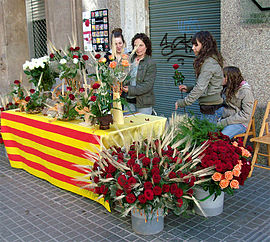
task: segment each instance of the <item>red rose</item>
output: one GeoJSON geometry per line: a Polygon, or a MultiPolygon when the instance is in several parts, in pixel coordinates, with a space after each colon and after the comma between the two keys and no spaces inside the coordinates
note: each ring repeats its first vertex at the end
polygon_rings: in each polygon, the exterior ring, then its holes
{"type": "Polygon", "coordinates": [[[139,154],[138,157],[138,159],[140,159],[146,156],[144,155],[146,154],[139,154]]]}
{"type": "Polygon", "coordinates": [[[152,164],[154,165],[159,164],[160,160],[160,158],[156,157],[155,156],[152,160],[152,164]]]}
{"type": "Polygon", "coordinates": [[[157,174],[161,173],[160,172],[160,170],[156,167],[154,167],[151,171],[152,175],[157,174]]]}
{"type": "Polygon", "coordinates": [[[101,194],[100,187],[96,187],[95,190],[96,195],[97,194],[101,194]]]}
{"type": "Polygon", "coordinates": [[[81,93],[85,91],[85,89],[84,88],[80,88],[79,91],[81,93]]]}
{"type": "Polygon", "coordinates": [[[3,111],[5,110],[2,106],[0,110],[3,111]]]}
{"type": "Polygon", "coordinates": [[[49,55],[51,59],[54,58],[55,55],[52,53],[49,55]]]}
{"type": "Polygon", "coordinates": [[[75,50],[76,51],[80,50],[80,47],[75,47],[74,51],[75,50]]]}
{"type": "Polygon", "coordinates": [[[108,189],[105,185],[101,185],[100,190],[101,193],[105,195],[107,194],[108,190],[108,189]]]}
{"type": "Polygon", "coordinates": [[[94,177],[94,182],[97,183],[99,182],[99,177],[97,176],[94,177]]]}
{"type": "Polygon", "coordinates": [[[148,181],[149,182],[145,182],[144,185],[145,190],[150,189],[152,189],[152,183],[148,181]]]}
{"type": "Polygon", "coordinates": [[[8,103],[9,107],[10,106],[14,104],[11,102],[8,103]]]}
{"type": "Polygon", "coordinates": [[[192,196],[194,192],[193,189],[189,189],[187,192],[188,195],[192,196]]]}
{"type": "Polygon", "coordinates": [[[110,173],[109,172],[106,176],[106,179],[111,178],[113,178],[112,174],[110,173]]]}
{"type": "Polygon", "coordinates": [[[72,94],[69,94],[69,96],[70,100],[74,100],[75,98],[76,97],[72,94]]]}
{"type": "Polygon", "coordinates": [[[20,83],[20,81],[19,80],[15,80],[14,83],[15,85],[19,85],[20,83]]]}
{"type": "Polygon", "coordinates": [[[175,196],[178,198],[180,198],[183,194],[183,190],[181,188],[177,188],[175,192],[175,196]]]}
{"type": "Polygon", "coordinates": [[[132,172],[131,171],[127,171],[126,174],[127,176],[131,177],[132,176],[132,172]]]}
{"type": "Polygon", "coordinates": [[[162,191],[165,193],[169,192],[170,190],[170,186],[168,184],[164,184],[162,187],[162,191]]]}
{"type": "Polygon", "coordinates": [[[136,200],[136,198],[134,194],[130,193],[128,194],[127,194],[125,198],[126,198],[126,201],[130,204],[134,203],[136,200]]]}
{"type": "Polygon", "coordinates": [[[32,94],[35,93],[35,89],[30,89],[30,93],[32,94]]]}
{"type": "Polygon", "coordinates": [[[127,163],[128,168],[129,167],[133,167],[135,164],[135,160],[133,159],[129,159],[127,163]]]}
{"type": "Polygon", "coordinates": [[[140,169],[140,165],[138,164],[134,164],[133,166],[133,170],[135,173],[139,173],[140,169]]]}
{"type": "Polygon", "coordinates": [[[173,67],[175,70],[179,68],[179,65],[178,64],[174,64],[173,67]]]}
{"type": "Polygon", "coordinates": [[[67,91],[72,91],[72,87],[67,87],[67,91]]]}
{"type": "Polygon", "coordinates": [[[153,177],[153,182],[156,184],[160,182],[161,178],[162,177],[158,174],[153,174],[152,179],[153,177]]]}
{"type": "Polygon", "coordinates": [[[26,96],[28,97],[25,97],[25,101],[27,102],[30,101],[31,97],[30,99],[30,96],[26,96]]]}
{"type": "Polygon", "coordinates": [[[169,175],[169,178],[172,179],[177,177],[176,173],[172,171],[171,171],[169,175]]]}
{"type": "Polygon", "coordinates": [[[141,168],[138,173],[140,175],[138,176],[143,176],[143,172],[141,168]]]}
{"type": "Polygon", "coordinates": [[[178,200],[177,198],[177,204],[178,202],[177,206],[180,207],[183,205],[183,201],[180,197],[178,200]]]}
{"type": "Polygon", "coordinates": [[[85,20],[85,24],[88,28],[90,24],[90,23],[89,19],[87,19],[85,20]]]}
{"type": "Polygon", "coordinates": [[[116,192],[116,196],[118,196],[122,195],[123,191],[124,190],[118,189],[116,192]]]}
{"type": "Polygon", "coordinates": [[[109,173],[112,173],[116,171],[116,168],[111,164],[109,164],[106,168],[105,166],[105,170],[109,173]]]}
{"type": "Polygon", "coordinates": [[[118,178],[118,180],[117,180],[119,185],[122,186],[124,186],[127,182],[127,180],[125,176],[124,175],[120,175],[118,178]]]}
{"type": "Polygon", "coordinates": [[[98,59],[102,56],[100,54],[96,54],[95,57],[97,59],[98,59]]]}
{"type": "Polygon", "coordinates": [[[100,84],[98,83],[94,83],[92,87],[94,89],[98,89],[100,86],[100,84]]]}
{"type": "Polygon", "coordinates": [[[83,60],[88,60],[90,58],[86,55],[82,55],[83,60]]]}
{"type": "Polygon", "coordinates": [[[137,181],[134,177],[130,177],[128,180],[128,184],[133,185],[137,183],[137,181]]]}
{"type": "Polygon", "coordinates": [[[142,160],[143,167],[144,166],[148,166],[149,165],[151,161],[150,158],[146,157],[145,156],[142,160]]]}
{"type": "Polygon", "coordinates": [[[77,55],[73,55],[73,59],[77,58],[78,60],[78,56],[77,55]]]}
{"type": "Polygon", "coordinates": [[[178,187],[176,183],[170,185],[170,190],[171,194],[175,194],[176,190],[178,189],[178,187]]]}
{"type": "Polygon", "coordinates": [[[157,195],[158,196],[162,194],[162,190],[161,187],[157,186],[156,185],[153,189],[154,196],[155,195],[157,195]]]}
{"type": "Polygon", "coordinates": [[[124,158],[124,154],[122,153],[120,153],[116,156],[118,156],[118,159],[123,160],[124,158]]]}
{"type": "Polygon", "coordinates": [[[97,162],[95,162],[93,168],[94,172],[96,170],[98,170],[99,166],[97,162]]]}
{"type": "Polygon", "coordinates": [[[148,199],[146,199],[144,194],[142,194],[138,196],[138,199],[141,204],[145,204],[147,200],[148,199]]]}
{"type": "Polygon", "coordinates": [[[70,51],[74,51],[74,48],[72,47],[69,48],[70,51]]]}
{"type": "Polygon", "coordinates": [[[90,101],[91,101],[95,102],[97,98],[96,96],[91,96],[90,101]]]}
{"type": "Polygon", "coordinates": [[[152,190],[150,189],[146,189],[144,192],[145,198],[148,200],[153,200],[154,196],[154,194],[152,190]]]}

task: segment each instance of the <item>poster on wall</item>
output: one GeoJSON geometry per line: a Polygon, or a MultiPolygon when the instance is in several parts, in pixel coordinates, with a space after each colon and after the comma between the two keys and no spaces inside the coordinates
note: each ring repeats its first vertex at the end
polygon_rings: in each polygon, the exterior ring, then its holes
{"type": "Polygon", "coordinates": [[[95,51],[102,51],[106,52],[109,51],[109,28],[108,13],[108,9],[103,9],[99,10],[91,11],[91,22],[92,42],[92,46],[95,51]]]}
{"type": "Polygon", "coordinates": [[[83,37],[84,47],[84,51],[91,51],[93,50],[92,43],[91,26],[91,20],[90,11],[87,11],[82,13],[83,23],[83,37]]]}

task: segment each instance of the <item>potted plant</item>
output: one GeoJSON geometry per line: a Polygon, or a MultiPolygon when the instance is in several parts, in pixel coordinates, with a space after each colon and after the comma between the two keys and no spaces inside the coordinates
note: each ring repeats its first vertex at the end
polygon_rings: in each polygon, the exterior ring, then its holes
{"type": "Polygon", "coordinates": [[[175,133],[167,130],[163,136],[155,138],[150,136],[147,140],[136,140],[130,145],[123,139],[124,147],[119,147],[113,146],[107,149],[101,151],[97,150],[98,154],[88,151],[86,154],[92,164],[89,168],[86,177],[90,177],[90,180],[84,179],[81,180],[90,182],[88,187],[94,188],[98,198],[103,198],[109,202],[112,207],[116,204],[120,204],[123,216],[128,215],[131,211],[133,229],[138,233],[145,234],[151,234],[160,232],[163,228],[163,216],[167,214],[171,211],[178,215],[186,213],[190,206],[195,200],[193,193],[193,188],[198,182],[198,177],[206,175],[212,168],[202,169],[198,171],[194,169],[198,163],[200,163],[199,155],[203,150],[203,146],[189,152],[190,148],[188,145],[182,150],[178,150],[179,141],[170,146],[169,144],[173,138],[175,133]]]}
{"type": "MultiPolygon", "coordinates": [[[[204,177],[205,181],[201,183],[199,188],[194,191],[197,193],[197,198],[201,201],[200,205],[209,216],[215,216],[223,212],[224,193],[233,195],[235,190],[239,189],[239,185],[243,185],[248,176],[251,167],[248,158],[251,157],[251,147],[244,149],[242,140],[234,141],[229,139],[229,137],[224,135],[220,132],[216,132],[212,133],[209,133],[208,146],[204,152],[198,169],[204,169],[208,167],[214,167],[214,173],[204,177]]],[[[202,215],[201,211],[195,207],[196,213],[202,215]]]]}
{"type": "MultiPolygon", "coordinates": [[[[235,189],[239,189],[239,185],[243,185],[249,173],[250,167],[250,163],[247,159],[251,156],[250,151],[252,147],[248,147],[249,150],[245,149],[241,140],[236,141],[232,140],[227,136],[223,135],[220,131],[223,127],[210,123],[207,119],[199,119],[195,117],[180,116],[176,116],[174,122],[177,129],[177,134],[174,140],[176,142],[184,137],[191,137],[190,143],[193,145],[198,146],[202,144],[202,143],[207,144],[207,148],[202,152],[201,163],[198,164],[196,168],[198,170],[208,168],[213,168],[207,175],[199,179],[200,183],[194,189],[196,198],[199,200],[201,206],[207,216],[215,216],[223,212],[224,192],[232,195],[235,189]]],[[[195,206],[196,213],[202,215],[202,211],[195,206]]],[[[184,143],[179,147],[183,147],[184,143]]]]}

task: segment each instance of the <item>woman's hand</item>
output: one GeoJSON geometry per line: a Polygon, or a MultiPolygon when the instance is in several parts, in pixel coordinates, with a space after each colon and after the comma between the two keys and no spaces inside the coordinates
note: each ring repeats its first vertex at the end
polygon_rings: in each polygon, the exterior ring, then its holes
{"type": "Polygon", "coordinates": [[[125,86],[121,89],[126,93],[128,93],[128,86],[125,86]]]}
{"type": "Polygon", "coordinates": [[[175,103],[175,110],[179,109],[178,108],[178,105],[176,101],[175,103]]]}
{"type": "Polygon", "coordinates": [[[179,85],[179,90],[182,92],[187,92],[187,86],[185,85],[179,85]]]}

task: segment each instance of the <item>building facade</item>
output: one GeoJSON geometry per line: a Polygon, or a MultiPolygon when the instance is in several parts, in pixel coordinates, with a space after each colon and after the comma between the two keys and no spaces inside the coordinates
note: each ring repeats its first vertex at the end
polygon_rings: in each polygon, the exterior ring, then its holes
{"type": "MultiPolygon", "coordinates": [[[[245,78],[253,88],[255,98],[259,100],[259,109],[263,110],[269,100],[270,87],[269,83],[270,73],[270,60],[269,56],[270,46],[270,32],[269,1],[261,0],[172,0],[168,1],[156,0],[97,0],[93,1],[85,0],[31,0],[0,0],[0,27],[1,31],[0,40],[0,68],[1,73],[0,82],[1,94],[7,93],[10,85],[15,79],[24,78],[22,64],[34,56],[33,42],[44,41],[40,37],[42,30],[38,30],[37,24],[42,23],[41,27],[46,33],[46,38],[52,42],[58,49],[65,48],[71,39],[76,41],[81,48],[84,44],[83,31],[83,20],[82,13],[103,9],[108,9],[109,33],[116,27],[121,27],[129,49],[131,49],[131,39],[137,32],[143,32],[150,35],[153,45],[153,57],[157,63],[158,73],[155,88],[157,103],[155,108],[158,114],[168,116],[174,111],[174,102],[180,95],[178,88],[174,86],[172,78],[173,72],[172,65],[178,63],[185,77],[185,84],[194,83],[195,77],[192,65],[194,56],[191,50],[190,37],[199,30],[208,30],[213,33],[218,42],[219,47],[227,65],[234,65],[240,68],[245,78]],[[35,19],[33,12],[38,15],[35,19]]],[[[198,105],[190,106],[187,111],[198,112],[198,105]]],[[[50,51],[47,47],[48,55],[50,51]]]]}

